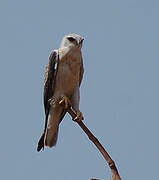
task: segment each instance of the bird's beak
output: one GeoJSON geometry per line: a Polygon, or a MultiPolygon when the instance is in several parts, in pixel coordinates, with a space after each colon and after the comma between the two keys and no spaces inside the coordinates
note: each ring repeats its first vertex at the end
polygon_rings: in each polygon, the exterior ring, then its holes
{"type": "Polygon", "coordinates": [[[81,46],[83,42],[84,38],[80,39],[78,42],[78,46],[81,46]]]}
{"type": "Polygon", "coordinates": [[[82,38],[80,42],[82,44],[84,40],[84,38],[82,38]]]}

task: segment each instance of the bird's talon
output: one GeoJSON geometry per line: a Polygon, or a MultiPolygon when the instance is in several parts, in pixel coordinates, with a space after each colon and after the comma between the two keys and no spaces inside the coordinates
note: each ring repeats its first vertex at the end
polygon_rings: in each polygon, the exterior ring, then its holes
{"type": "Polygon", "coordinates": [[[76,113],[77,116],[72,120],[79,122],[83,120],[84,120],[84,118],[82,112],[78,111],[76,113]]]}
{"type": "Polygon", "coordinates": [[[64,108],[66,109],[70,108],[68,107],[71,106],[71,103],[69,99],[68,99],[65,95],[59,103],[60,105],[64,105],[64,108]]]}

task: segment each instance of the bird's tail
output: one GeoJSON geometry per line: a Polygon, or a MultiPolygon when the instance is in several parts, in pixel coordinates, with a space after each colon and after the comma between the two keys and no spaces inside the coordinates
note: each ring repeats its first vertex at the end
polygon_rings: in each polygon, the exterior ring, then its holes
{"type": "Polygon", "coordinates": [[[50,120],[48,123],[48,126],[44,131],[41,137],[40,136],[40,140],[39,140],[37,149],[38,153],[42,148],[44,151],[44,145],[47,146],[51,147],[56,145],[58,135],[58,131],[59,125],[58,121],[53,123],[54,122],[50,123],[50,120]]]}
{"type": "Polygon", "coordinates": [[[58,107],[51,108],[48,115],[46,117],[46,122],[44,131],[38,143],[37,151],[40,151],[42,148],[44,151],[44,146],[46,146],[50,147],[55,146],[57,141],[58,135],[58,133],[59,125],[66,113],[66,109],[65,111],[62,107],[56,106],[58,107]]]}
{"type": "Polygon", "coordinates": [[[56,145],[58,135],[59,123],[60,122],[51,122],[53,123],[49,123],[47,128],[46,131],[45,137],[44,140],[45,146],[47,146],[52,147],[56,145]]]}

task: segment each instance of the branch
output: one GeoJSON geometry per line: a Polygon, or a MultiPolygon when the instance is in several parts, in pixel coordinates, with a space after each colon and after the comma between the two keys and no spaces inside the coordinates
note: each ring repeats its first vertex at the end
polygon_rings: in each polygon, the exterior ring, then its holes
{"type": "MultiPolygon", "coordinates": [[[[121,180],[121,178],[120,177],[114,161],[111,158],[107,152],[104,148],[99,141],[91,132],[85,125],[82,121],[76,121],[78,124],[87,135],[90,140],[91,140],[101,153],[105,159],[109,166],[111,170],[112,176],[111,180],[121,180]]],[[[76,114],[72,108],[73,107],[69,107],[68,110],[67,110],[70,115],[71,115],[72,119],[75,119],[76,115],[76,114]]],[[[93,180],[98,180],[96,179],[90,179],[93,180]]],[[[61,105],[63,105],[62,102],[61,105]]]]}

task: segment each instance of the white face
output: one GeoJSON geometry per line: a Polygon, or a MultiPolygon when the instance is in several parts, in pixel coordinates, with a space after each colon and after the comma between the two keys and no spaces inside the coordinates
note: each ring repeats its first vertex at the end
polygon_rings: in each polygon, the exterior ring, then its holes
{"type": "Polygon", "coordinates": [[[65,36],[62,41],[61,44],[60,48],[61,47],[68,47],[77,48],[81,49],[82,47],[83,39],[84,38],[79,35],[75,34],[71,34],[66,36],[65,36]]]}

